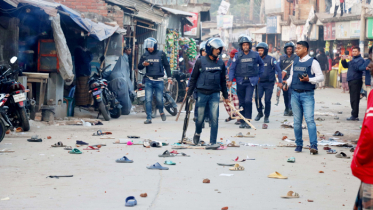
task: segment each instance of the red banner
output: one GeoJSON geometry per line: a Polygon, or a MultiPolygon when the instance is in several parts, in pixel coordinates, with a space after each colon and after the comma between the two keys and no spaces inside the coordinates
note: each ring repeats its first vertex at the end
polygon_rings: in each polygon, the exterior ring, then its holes
{"type": "Polygon", "coordinates": [[[184,35],[189,36],[197,36],[198,20],[198,13],[192,13],[195,14],[193,17],[188,18],[193,24],[193,26],[185,25],[184,28],[184,35]]]}
{"type": "Polygon", "coordinates": [[[335,24],[334,22],[332,23],[326,23],[324,26],[324,40],[335,40],[336,34],[335,30],[336,26],[335,28],[335,24]]]}

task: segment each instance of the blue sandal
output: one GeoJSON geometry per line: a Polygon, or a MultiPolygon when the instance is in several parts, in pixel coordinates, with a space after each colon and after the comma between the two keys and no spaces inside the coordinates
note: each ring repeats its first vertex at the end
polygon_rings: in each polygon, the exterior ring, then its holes
{"type": "Polygon", "coordinates": [[[170,170],[168,169],[170,168],[166,167],[161,166],[158,162],[152,165],[147,167],[149,169],[166,170],[170,170]]]}
{"type": "Polygon", "coordinates": [[[126,198],[126,201],[125,206],[128,207],[135,207],[133,206],[137,205],[137,201],[134,196],[130,196],[126,198]]]}
{"type": "Polygon", "coordinates": [[[117,163],[133,163],[133,160],[128,159],[126,156],[123,156],[123,157],[116,160],[117,163]]]}

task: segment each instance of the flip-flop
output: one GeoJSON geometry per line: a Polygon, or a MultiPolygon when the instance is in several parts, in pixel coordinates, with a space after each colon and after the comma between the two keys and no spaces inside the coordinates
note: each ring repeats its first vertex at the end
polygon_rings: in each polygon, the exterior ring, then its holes
{"type": "Polygon", "coordinates": [[[240,147],[240,145],[236,145],[236,143],[237,142],[233,141],[226,146],[228,147],[240,147]]]}
{"type": "Polygon", "coordinates": [[[63,149],[66,150],[72,150],[72,147],[71,146],[67,146],[63,149]]]}
{"type": "Polygon", "coordinates": [[[233,161],[238,162],[245,162],[247,160],[245,159],[244,159],[240,161],[238,156],[235,160],[234,158],[233,161]]]}
{"type": "Polygon", "coordinates": [[[174,150],[169,153],[173,154],[180,154],[175,150],[174,150]]]}
{"type": "Polygon", "coordinates": [[[337,158],[341,158],[350,159],[350,157],[348,156],[343,152],[340,153],[336,155],[337,158]]]}
{"type": "Polygon", "coordinates": [[[189,157],[191,156],[184,153],[178,153],[177,156],[188,157],[189,157]]]}
{"type": "Polygon", "coordinates": [[[96,148],[92,146],[87,146],[89,147],[82,149],[85,150],[99,150],[99,148],[96,148]]]}
{"type": "Polygon", "coordinates": [[[97,132],[93,134],[93,136],[97,136],[108,135],[112,135],[112,132],[103,132],[100,130],[97,131],[97,132]]]}
{"type": "Polygon", "coordinates": [[[218,150],[223,150],[227,149],[227,146],[222,145],[218,148],[216,149],[218,150]]]}
{"type": "Polygon", "coordinates": [[[71,154],[82,154],[82,153],[79,149],[75,148],[72,150],[68,152],[71,154]]]}
{"type": "Polygon", "coordinates": [[[151,148],[152,147],[162,147],[162,144],[160,142],[152,141],[150,143],[151,148]]]}
{"type": "Polygon", "coordinates": [[[76,143],[78,145],[89,145],[89,143],[83,142],[85,141],[77,140],[76,143]]]}
{"type": "Polygon", "coordinates": [[[319,121],[325,121],[325,118],[318,117],[316,120],[319,121]]]}
{"type": "Polygon", "coordinates": [[[237,135],[236,133],[236,136],[233,137],[242,138],[253,138],[256,137],[252,135],[248,135],[250,134],[249,132],[247,135],[243,135],[240,131],[237,135]]]}
{"type": "Polygon", "coordinates": [[[331,150],[331,148],[326,146],[322,149],[327,150],[331,150]]]}
{"type": "Polygon", "coordinates": [[[101,146],[106,146],[106,144],[104,143],[102,144],[91,145],[94,147],[101,146]]]}
{"type": "Polygon", "coordinates": [[[176,165],[176,163],[172,161],[165,161],[164,164],[167,165],[176,165]]]}
{"type": "Polygon", "coordinates": [[[139,139],[141,137],[139,136],[127,136],[128,138],[133,139],[139,139]]]}
{"type": "Polygon", "coordinates": [[[168,146],[169,144],[170,143],[162,142],[162,146],[168,146]]]}
{"type": "Polygon", "coordinates": [[[327,151],[327,154],[336,154],[338,152],[335,150],[331,149],[327,151]]]}
{"type": "Polygon", "coordinates": [[[235,164],[234,167],[229,168],[230,171],[244,171],[245,168],[244,167],[239,165],[240,164],[235,164]]]}
{"type": "Polygon", "coordinates": [[[295,157],[291,157],[289,158],[288,158],[287,162],[292,163],[296,162],[295,161],[295,157]]]}
{"type": "Polygon", "coordinates": [[[130,196],[126,198],[125,202],[125,206],[128,207],[135,207],[133,206],[137,205],[137,201],[134,196],[130,196]]]}
{"type": "Polygon", "coordinates": [[[216,145],[212,145],[208,146],[205,147],[205,150],[216,150],[221,146],[217,144],[216,145]]]}
{"type": "Polygon", "coordinates": [[[32,136],[31,139],[27,139],[28,142],[42,142],[42,140],[40,137],[39,139],[37,135],[34,136],[32,136]]]}
{"type": "Polygon", "coordinates": [[[289,191],[286,196],[281,196],[281,198],[299,198],[299,194],[292,191],[289,191]]]}
{"type": "Polygon", "coordinates": [[[1,151],[0,149],[0,153],[10,153],[15,152],[15,151],[8,149],[2,149],[1,151]]]}
{"type": "Polygon", "coordinates": [[[55,145],[51,145],[51,147],[66,147],[66,145],[62,145],[64,144],[60,141],[59,142],[54,144],[55,145]]]}
{"type": "Polygon", "coordinates": [[[337,131],[332,135],[335,136],[344,136],[344,134],[338,131],[337,131]]]}
{"type": "Polygon", "coordinates": [[[175,157],[175,154],[171,154],[167,149],[163,154],[157,156],[162,157],[175,157]]]}
{"type": "Polygon", "coordinates": [[[220,163],[216,163],[220,166],[234,166],[236,164],[228,164],[220,163]]]}
{"type": "Polygon", "coordinates": [[[286,179],[289,178],[282,175],[278,172],[275,172],[273,173],[269,175],[268,174],[268,178],[282,179],[286,179]]]}
{"type": "Polygon", "coordinates": [[[147,167],[148,169],[161,170],[170,170],[168,169],[170,168],[166,167],[161,166],[158,162],[152,165],[147,167]]]}
{"type": "Polygon", "coordinates": [[[123,157],[116,160],[117,163],[133,163],[133,160],[128,159],[126,156],[123,156],[123,157]]]}

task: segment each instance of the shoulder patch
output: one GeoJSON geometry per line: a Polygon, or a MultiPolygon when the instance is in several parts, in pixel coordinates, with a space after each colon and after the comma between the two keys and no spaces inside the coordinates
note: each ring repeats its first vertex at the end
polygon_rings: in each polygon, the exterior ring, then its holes
{"type": "Polygon", "coordinates": [[[276,64],[277,64],[277,61],[275,59],[273,63],[276,64]]]}

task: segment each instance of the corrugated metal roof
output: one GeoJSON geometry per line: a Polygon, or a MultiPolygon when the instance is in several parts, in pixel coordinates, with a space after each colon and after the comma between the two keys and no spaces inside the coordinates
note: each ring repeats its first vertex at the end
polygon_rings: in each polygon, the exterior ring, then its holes
{"type": "Polygon", "coordinates": [[[194,16],[194,14],[192,13],[186,12],[179,10],[165,7],[161,7],[162,9],[167,11],[175,15],[178,15],[190,17],[194,16]]]}
{"type": "Polygon", "coordinates": [[[15,0],[4,0],[4,1],[14,7],[18,7],[18,5],[19,1],[15,0]]]}
{"type": "Polygon", "coordinates": [[[139,11],[138,12],[138,13],[134,15],[136,17],[148,20],[152,22],[159,23],[161,23],[163,19],[164,14],[165,14],[160,7],[160,6],[147,2],[139,0],[115,0],[116,3],[112,2],[114,0],[106,0],[104,1],[110,2],[116,4],[120,6],[128,7],[132,7],[139,11]]]}
{"type": "Polygon", "coordinates": [[[48,15],[53,16],[57,16],[57,7],[58,7],[61,5],[56,3],[39,0],[17,0],[20,2],[18,3],[23,3],[32,5],[36,7],[38,7],[44,10],[48,15]]]}

